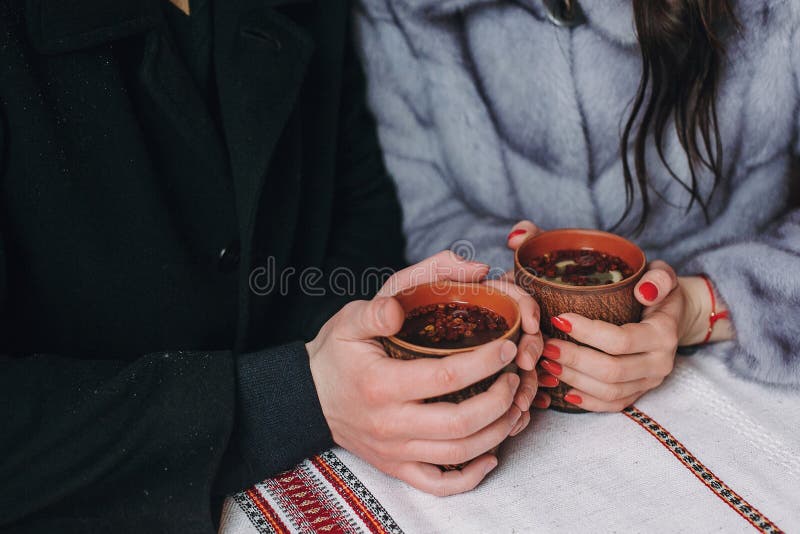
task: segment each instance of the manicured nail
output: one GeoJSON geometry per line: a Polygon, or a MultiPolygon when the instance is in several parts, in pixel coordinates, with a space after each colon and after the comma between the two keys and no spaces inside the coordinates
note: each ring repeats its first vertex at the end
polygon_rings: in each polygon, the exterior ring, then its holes
{"type": "Polygon", "coordinates": [[[542,355],[552,360],[556,360],[560,358],[561,352],[559,347],[550,343],[546,343],[543,348],[542,355]]]}
{"type": "Polygon", "coordinates": [[[551,317],[551,324],[556,328],[561,331],[565,333],[570,333],[572,329],[571,323],[567,320],[563,318],[559,317],[551,317]]]}
{"type": "Polygon", "coordinates": [[[501,361],[504,363],[508,363],[513,359],[516,354],[517,350],[517,346],[513,342],[509,341],[505,341],[501,348],[501,361]]]}
{"type": "Polygon", "coordinates": [[[539,409],[547,409],[549,406],[548,397],[543,393],[537,392],[532,405],[539,409]]]}
{"type": "Polygon", "coordinates": [[[485,474],[487,474],[497,467],[498,463],[498,459],[496,457],[492,457],[490,461],[488,463],[485,470],[485,474]]]}
{"type": "Polygon", "coordinates": [[[658,290],[657,286],[653,283],[648,281],[642,284],[639,288],[639,290],[644,299],[651,302],[657,299],[658,295],[658,290]]]}
{"type": "Polygon", "coordinates": [[[548,374],[543,374],[538,377],[538,381],[542,386],[552,388],[558,386],[559,380],[555,376],[548,374]]]}
{"type": "Polygon", "coordinates": [[[526,233],[526,230],[522,229],[518,229],[509,233],[508,237],[507,235],[507,240],[511,240],[513,238],[526,233]]]}
{"type": "Polygon", "coordinates": [[[573,394],[568,394],[564,396],[564,400],[569,403],[577,405],[580,405],[583,401],[583,400],[579,395],[573,394]]]}
{"type": "Polygon", "coordinates": [[[553,326],[554,326],[563,332],[569,334],[572,330],[572,323],[560,317],[551,317],[550,320],[553,326]]]}
{"type": "Polygon", "coordinates": [[[550,373],[555,376],[559,376],[563,373],[563,369],[561,365],[555,362],[546,359],[542,359],[540,364],[544,369],[550,373]]]}

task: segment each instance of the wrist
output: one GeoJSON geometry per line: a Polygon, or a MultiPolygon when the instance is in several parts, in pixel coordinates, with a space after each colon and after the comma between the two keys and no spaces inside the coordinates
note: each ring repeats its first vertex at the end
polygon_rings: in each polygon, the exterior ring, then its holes
{"type": "Polygon", "coordinates": [[[684,313],[679,334],[679,346],[697,345],[711,342],[729,340],[734,338],[733,326],[727,314],[727,307],[720,297],[716,294],[714,286],[705,276],[692,276],[688,277],[679,277],[679,284],[684,294],[684,313]]]}
{"type": "Polygon", "coordinates": [[[679,346],[688,346],[702,343],[707,334],[709,323],[709,317],[711,313],[711,301],[707,286],[703,278],[699,276],[678,277],[678,284],[684,295],[684,311],[679,328],[679,346]]]}

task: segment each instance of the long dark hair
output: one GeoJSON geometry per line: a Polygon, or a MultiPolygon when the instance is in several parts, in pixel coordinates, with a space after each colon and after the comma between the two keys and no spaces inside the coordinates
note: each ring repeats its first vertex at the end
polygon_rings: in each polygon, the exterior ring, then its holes
{"type": "Polygon", "coordinates": [[[729,0],[632,0],[636,27],[642,58],[642,75],[629,117],[625,125],[620,144],[626,192],[626,210],[614,228],[618,227],[631,212],[637,188],[642,199],[642,212],[633,234],[639,234],[645,226],[650,207],[650,194],[647,175],[646,152],[648,137],[652,135],[659,158],[670,174],[691,196],[687,213],[696,201],[709,221],[708,204],[722,177],[723,148],[720,136],[716,105],[721,66],[726,52],[720,32],[739,27],[729,0]],[[686,154],[689,167],[689,177],[680,178],[666,161],[663,148],[665,131],[671,117],[674,121],[677,137],[686,154]],[[701,166],[707,169],[715,176],[711,194],[703,198],[698,181],[698,170],[701,166]],[[628,152],[633,137],[633,164],[635,176],[631,169],[628,152]]]}

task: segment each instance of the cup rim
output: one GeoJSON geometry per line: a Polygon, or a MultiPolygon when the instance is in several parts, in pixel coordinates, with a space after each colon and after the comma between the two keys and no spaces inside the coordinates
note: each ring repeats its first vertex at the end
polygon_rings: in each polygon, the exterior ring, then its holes
{"type": "Polygon", "coordinates": [[[638,280],[647,267],[646,255],[640,247],[631,241],[617,234],[600,230],[580,228],[561,228],[541,232],[535,235],[529,236],[515,251],[514,255],[515,271],[521,275],[534,280],[539,284],[560,291],[587,293],[606,291],[628,285],[631,281],[638,280]],[[570,234],[577,233],[590,236],[600,236],[609,237],[623,241],[634,247],[641,256],[641,265],[632,275],[612,284],[589,286],[577,286],[547,281],[530,273],[521,263],[519,255],[521,250],[530,242],[546,234],[551,235],[559,233],[570,234]]]}
{"type": "MultiPolygon", "coordinates": [[[[459,348],[436,348],[418,345],[405,341],[397,337],[397,335],[386,336],[387,340],[403,349],[435,356],[445,356],[463,352],[468,352],[477,349],[495,341],[509,339],[515,335],[519,330],[521,326],[521,311],[516,300],[505,292],[498,288],[490,288],[500,297],[511,303],[515,312],[515,320],[501,336],[481,345],[459,348]]],[[[490,289],[480,283],[470,283],[450,281],[439,281],[419,284],[405,289],[402,292],[410,291],[420,287],[433,286],[442,287],[443,284],[451,287],[476,288],[480,291],[484,291],[488,292],[490,289]]],[[[465,303],[470,303],[466,299],[465,303]]]]}

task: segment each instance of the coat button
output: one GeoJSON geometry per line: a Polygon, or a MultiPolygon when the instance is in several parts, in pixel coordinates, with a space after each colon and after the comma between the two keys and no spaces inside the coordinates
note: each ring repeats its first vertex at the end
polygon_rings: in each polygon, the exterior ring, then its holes
{"type": "Polygon", "coordinates": [[[221,272],[226,273],[230,273],[238,267],[240,260],[241,247],[239,239],[235,239],[225,247],[220,250],[218,256],[218,267],[221,272]]]}

